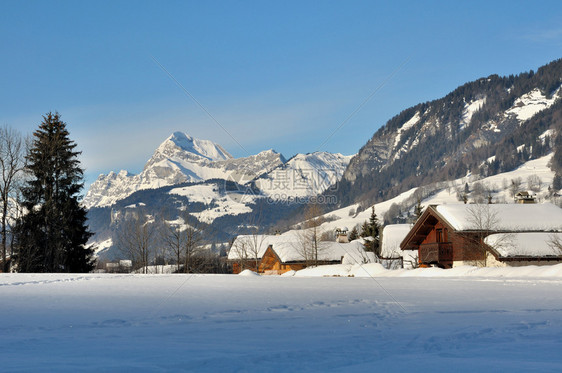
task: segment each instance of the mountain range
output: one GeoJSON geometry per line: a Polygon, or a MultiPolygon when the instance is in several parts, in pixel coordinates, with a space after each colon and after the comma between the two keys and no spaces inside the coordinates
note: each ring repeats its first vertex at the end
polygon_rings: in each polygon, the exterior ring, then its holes
{"type": "Polygon", "coordinates": [[[103,247],[111,247],[111,238],[121,221],[131,209],[142,209],[147,215],[163,214],[164,219],[175,220],[181,212],[189,211],[189,219],[206,225],[213,239],[224,241],[255,227],[258,217],[262,227],[280,227],[301,216],[302,208],[313,197],[332,197],[323,206],[326,213],[332,210],[344,211],[347,206],[371,206],[417,187],[470,176],[482,178],[513,170],[526,162],[552,154],[548,165],[555,172],[551,186],[558,191],[562,172],[562,60],[556,60],[534,71],[503,77],[494,75],[464,84],[442,98],[407,108],[379,128],[355,156],[319,152],[296,155],[287,160],[274,150],[267,150],[247,157],[235,158],[219,145],[209,140],[199,140],[181,132],[175,132],[160,145],[137,176],[124,171],[101,175],[91,186],[83,202],[89,210],[91,228],[95,233],[92,243],[110,242],[103,247]],[[163,205],[172,211],[162,212],[163,205]]]}
{"type": "Polygon", "coordinates": [[[91,229],[95,234],[91,241],[99,247],[101,255],[110,258],[116,256],[113,239],[121,224],[135,210],[151,216],[159,216],[166,221],[175,221],[187,211],[191,225],[203,225],[210,236],[219,241],[226,241],[233,235],[246,232],[259,217],[260,225],[271,225],[288,214],[310,198],[318,195],[340,180],[352,156],[322,152],[296,155],[287,160],[281,154],[271,150],[240,158],[234,158],[221,146],[211,141],[194,138],[182,132],[174,132],[156,149],[139,174],[132,174],[125,170],[100,175],[90,187],[83,201],[88,213],[91,229]]]}
{"type": "Polygon", "coordinates": [[[277,200],[299,196],[308,197],[321,193],[340,178],[352,156],[322,152],[307,154],[298,154],[287,161],[281,154],[271,150],[262,151],[258,154],[240,158],[234,158],[219,145],[211,141],[197,139],[181,132],[175,132],[160,145],[145,165],[142,172],[135,175],[123,170],[117,173],[102,174],[91,186],[83,201],[86,208],[101,207],[108,207],[140,190],[153,189],[184,183],[195,183],[213,179],[230,180],[242,185],[253,183],[264,195],[277,200]]]}

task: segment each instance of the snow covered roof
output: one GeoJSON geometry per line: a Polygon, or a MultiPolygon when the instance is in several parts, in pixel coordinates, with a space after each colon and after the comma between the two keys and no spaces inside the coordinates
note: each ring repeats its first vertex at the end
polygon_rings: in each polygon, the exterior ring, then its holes
{"type": "Polygon", "coordinates": [[[404,239],[411,229],[411,224],[392,224],[384,227],[382,234],[381,256],[387,258],[401,256],[403,251],[400,248],[400,244],[404,239]]]}
{"type": "MultiPolygon", "coordinates": [[[[323,241],[319,242],[318,253],[318,260],[323,261],[340,261],[346,254],[350,259],[352,258],[355,262],[362,263],[364,258],[368,258],[363,245],[360,241],[356,240],[348,243],[341,243],[329,241],[323,241]]],[[[287,241],[278,240],[278,242],[272,242],[272,248],[282,262],[302,261],[305,259],[302,251],[302,242],[296,241],[291,242],[287,241]]]]}
{"type": "Polygon", "coordinates": [[[439,205],[435,207],[437,212],[455,229],[461,231],[478,230],[483,228],[482,224],[479,225],[475,220],[479,218],[484,220],[488,217],[487,229],[498,231],[508,231],[512,232],[525,231],[562,231],[562,209],[550,203],[542,204],[493,204],[487,205],[465,204],[455,204],[439,205]]]}
{"type": "Polygon", "coordinates": [[[256,259],[256,253],[259,260],[262,257],[274,236],[268,235],[238,235],[236,238],[228,254],[228,260],[247,259],[256,259]]]}
{"type": "MultiPolygon", "coordinates": [[[[261,259],[270,245],[274,251],[282,262],[301,261],[305,259],[303,253],[303,238],[299,237],[299,233],[294,231],[290,231],[281,235],[241,235],[236,238],[228,255],[228,260],[249,259],[257,259],[261,259]]],[[[349,243],[340,243],[328,241],[322,241],[319,243],[318,260],[325,261],[331,261],[340,260],[347,254],[350,259],[358,263],[364,263],[364,258],[368,258],[364,250],[364,246],[360,240],[356,240],[349,243]]]]}
{"type": "Polygon", "coordinates": [[[562,243],[562,233],[532,232],[526,233],[494,234],[485,238],[485,243],[492,247],[501,257],[558,257],[562,256],[562,251],[553,245],[553,240],[556,239],[562,243]]]}

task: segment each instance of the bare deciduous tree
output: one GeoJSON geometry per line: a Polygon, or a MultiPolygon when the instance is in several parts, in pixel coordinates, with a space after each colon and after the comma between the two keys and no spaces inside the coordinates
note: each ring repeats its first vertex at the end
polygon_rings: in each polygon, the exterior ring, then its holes
{"type": "Polygon", "coordinates": [[[554,233],[549,236],[548,246],[557,251],[559,255],[562,255],[562,238],[560,234],[554,234],[554,233]]]}
{"type": "Polygon", "coordinates": [[[320,227],[323,222],[322,214],[322,210],[318,204],[312,204],[306,209],[304,217],[305,219],[302,230],[297,233],[298,241],[295,248],[301,257],[302,256],[307,265],[318,265],[320,256],[324,248],[321,240],[322,234],[322,230],[320,227]]]}
{"type": "Polygon", "coordinates": [[[520,190],[522,182],[522,180],[520,177],[516,177],[518,178],[511,179],[510,191],[512,199],[513,198],[515,198],[515,196],[520,190]]]}
{"type": "Polygon", "coordinates": [[[140,208],[127,214],[121,223],[117,233],[117,242],[122,253],[133,261],[133,266],[137,269],[142,268],[142,272],[146,274],[149,261],[154,250],[154,238],[156,230],[156,225],[140,208]]]}
{"type": "MultiPolygon", "coordinates": [[[[476,248],[482,254],[484,259],[478,261],[478,265],[486,266],[490,244],[486,244],[485,239],[488,236],[493,233],[498,233],[500,220],[499,222],[498,214],[494,206],[489,204],[473,204],[468,207],[468,222],[470,225],[471,234],[466,236],[471,245],[476,248]]],[[[512,245],[513,235],[506,233],[502,233],[500,237],[496,237],[492,246],[492,248],[498,250],[505,246],[512,245]]]]}
{"type": "Polygon", "coordinates": [[[24,142],[20,133],[6,126],[0,127],[0,192],[1,212],[1,241],[2,271],[5,272],[9,270],[9,264],[7,260],[8,254],[8,249],[7,238],[10,230],[9,228],[14,217],[11,211],[17,211],[18,207],[15,205],[16,195],[19,189],[19,183],[25,163],[24,153],[25,149],[24,142]]]}
{"type": "Polygon", "coordinates": [[[486,199],[486,189],[484,185],[480,182],[475,182],[472,187],[472,191],[471,195],[473,200],[475,203],[480,204],[485,203],[486,199]]]}
{"type": "Polygon", "coordinates": [[[249,234],[239,237],[236,241],[231,250],[235,250],[241,270],[251,268],[254,272],[259,272],[259,264],[261,259],[260,255],[262,254],[265,237],[263,233],[263,217],[261,208],[250,216],[245,226],[250,230],[249,234]]]}
{"type": "Polygon", "coordinates": [[[177,224],[170,222],[165,221],[162,226],[160,234],[161,234],[162,240],[166,248],[170,250],[176,260],[177,272],[180,272],[181,264],[181,257],[185,243],[185,239],[184,228],[183,224],[177,224]]]}
{"type": "Polygon", "coordinates": [[[194,272],[194,258],[201,254],[202,250],[203,238],[203,230],[201,226],[197,225],[193,226],[188,224],[185,230],[185,241],[183,254],[184,256],[184,273],[190,273],[194,272]]]}
{"type": "Polygon", "coordinates": [[[242,236],[237,239],[232,249],[236,252],[241,270],[251,268],[254,272],[259,272],[260,255],[262,251],[265,239],[265,235],[259,234],[256,232],[251,234],[242,236]]]}
{"type": "Polygon", "coordinates": [[[250,227],[250,234],[246,237],[246,241],[244,245],[248,253],[248,257],[252,259],[255,272],[259,272],[259,268],[260,256],[262,249],[262,245],[264,244],[265,236],[262,231],[263,229],[263,217],[261,207],[255,213],[251,215],[248,224],[249,229],[250,227]]]}
{"type": "Polygon", "coordinates": [[[230,249],[231,253],[235,253],[236,261],[240,271],[247,269],[248,264],[251,260],[249,251],[249,244],[245,237],[238,236],[238,238],[234,241],[232,246],[230,249]]]}
{"type": "Polygon", "coordinates": [[[528,189],[536,193],[540,192],[542,187],[542,181],[539,176],[535,175],[529,175],[527,178],[527,185],[528,189]]]}

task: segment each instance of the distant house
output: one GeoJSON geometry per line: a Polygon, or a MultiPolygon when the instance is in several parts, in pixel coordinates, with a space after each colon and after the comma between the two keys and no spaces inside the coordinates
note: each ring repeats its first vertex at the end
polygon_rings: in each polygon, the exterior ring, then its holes
{"type": "Polygon", "coordinates": [[[105,264],[105,269],[107,273],[128,273],[132,271],[132,261],[130,260],[120,260],[117,262],[109,262],[105,264]]]}
{"type": "Polygon", "coordinates": [[[347,243],[349,242],[348,233],[348,228],[346,227],[342,227],[344,228],[336,228],[335,233],[336,237],[336,241],[340,243],[347,243]]]}
{"type": "Polygon", "coordinates": [[[541,204],[445,205],[429,206],[408,233],[400,245],[402,250],[418,250],[420,265],[434,265],[445,268],[463,265],[494,266],[514,266],[532,264],[538,265],[562,263],[562,253],[555,249],[551,242],[559,238],[562,234],[562,209],[549,203],[541,204]]]}
{"type": "Polygon", "coordinates": [[[537,203],[536,202],[536,196],[534,193],[527,191],[521,191],[516,194],[515,195],[515,202],[519,204],[537,203]]]}
{"type": "Polygon", "coordinates": [[[228,259],[233,265],[233,272],[238,273],[245,269],[249,269],[266,274],[280,274],[292,270],[300,270],[314,263],[320,265],[345,263],[346,264],[373,262],[375,256],[365,252],[363,243],[358,240],[347,243],[331,242],[325,241],[319,242],[318,251],[318,260],[312,260],[311,253],[304,253],[302,238],[296,232],[292,231],[281,235],[248,235],[238,236],[234,242],[229,252],[228,259]]]}

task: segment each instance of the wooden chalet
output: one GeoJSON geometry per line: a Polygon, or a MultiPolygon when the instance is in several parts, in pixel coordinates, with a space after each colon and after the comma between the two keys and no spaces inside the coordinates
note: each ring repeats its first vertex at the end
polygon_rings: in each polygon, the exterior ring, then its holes
{"type": "Polygon", "coordinates": [[[562,253],[550,248],[547,241],[562,231],[562,209],[549,203],[541,204],[445,205],[432,205],[427,208],[400,244],[401,250],[417,250],[420,265],[447,268],[462,265],[493,266],[512,266],[532,264],[554,264],[562,262],[562,253]],[[495,237],[492,241],[486,237],[495,237]]]}
{"type": "Polygon", "coordinates": [[[260,261],[259,266],[259,272],[266,274],[282,274],[291,270],[297,271],[303,269],[307,267],[307,263],[303,259],[284,262],[275,251],[271,244],[267,249],[260,261]]]}

